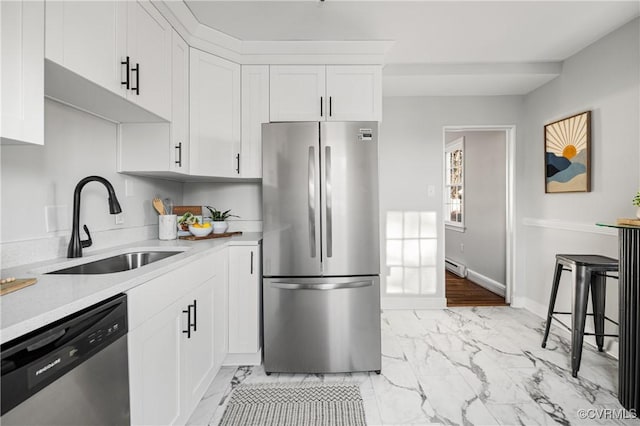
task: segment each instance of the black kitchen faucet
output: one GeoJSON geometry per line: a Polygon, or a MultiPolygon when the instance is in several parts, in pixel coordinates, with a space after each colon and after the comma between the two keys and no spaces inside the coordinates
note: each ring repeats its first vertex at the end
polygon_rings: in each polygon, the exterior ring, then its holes
{"type": "Polygon", "coordinates": [[[88,176],[79,181],[75,188],[74,192],[73,223],[71,238],[68,247],[67,258],[73,258],[82,257],[82,249],[92,245],[92,240],[86,223],[83,227],[88,237],[87,240],[80,240],[80,209],[81,191],[86,184],[92,181],[96,181],[101,183],[106,187],[108,194],[109,210],[110,214],[117,214],[122,211],[113,187],[109,181],[102,177],[98,176],[88,176]]]}

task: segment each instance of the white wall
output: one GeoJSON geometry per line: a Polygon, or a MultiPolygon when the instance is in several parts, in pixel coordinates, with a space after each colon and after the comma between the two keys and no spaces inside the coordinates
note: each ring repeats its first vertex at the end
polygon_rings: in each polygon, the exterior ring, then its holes
{"type": "MultiPolygon", "coordinates": [[[[383,100],[384,119],[380,127],[379,161],[380,165],[381,265],[381,278],[383,289],[386,282],[386,218],[389,211],[423,211],[436,212],[438,221],[442,221],[443,139],[443,127],[458,125],[517,125],[522,105],[522,97],[518,96],[492,97],[389,97],[383,100]],[[435,190],[432,196],[427,195],[430,184],[435,190]]],[[[422,302],[423,306],[444,306],[444,270],[442,266],[437,271],[437,288],[435,293],[422,302]]],[[[438,229],[437,258],[440,265],[444,264],[443,226],[438,229]]],[[[418,300],[406,303],[399,301],[399,297],[384,297],[382,306],[409,306],[418,300]]],[[[519,139],[520,131],[518,127],[517,132],[519,139]]]]}
{"type": "Polygon", "coordinates": [[[183,200],[185,205],[208,205],[223,211],[231,208],[231,213],[241,217],[238,218],[231,218],[229,221],[229,231],[261,231],[262,211],[262,194],[261,183],[238,183],[235,182],[231,183],[185,183],[183,200]]]}
{"type": "MultiPolygon", "coordinates": [[[[631,201],[640,183],[638,160],[640,156],[640,21],[635,19],[567,60],[559,77],[526,96],[523,113],[522,142],[519,146],[517,167],[519,178],[518,193],[527,195],[518,198],[519,224],[517,235],[517,278],[520,299],[515,301],[539,312],[546,308],[550,291],[555,253],[589,253],[606,255],[617,258],[617,235],[614,231],[596,227],[597,222],[615,223],[617,217],[633,217],[634,211],[631,201]],[[545,124],[587,110],[592,110],[592,193],[544,194],[543,128],[545,124]]],[[[608,287],[608,316],[617,318],[617,284],[613,280],[608,287]]],[[[569,280],[566,276],[558,300],[560,310],[568,308],[570,301],[569,280]]]]}
{"type": "Polygon", "coordinates": [[[463,131],[447,132],[444,139],[449,142],[464,136],[464,219],[465,231],[445,229],[445,256],[466,265],[473,272],[489,278],[504,286],[506,282],[506,133],[502,131],[463,131]]]}
{"type": "Polygon", "coordinates": [[[109,214],[106,189],[99,183],[93,182],[86,185],[81,195],[81,224],[87,224],[92,234],[94,244],[84,252],[102,249],[106,247],[157,236],[157,215],[150,204],[153,196],[171,197],[175,200],[182,200],[182,183],[121,175],[116,172],[116,125],[112,123],[52,101],[45,100],[45,146],[18,145],[1,145],[1,240],[3,268],[59,257],[65,257],[71,227],[74,189],[79,180],[90,175],[99,175],[109,180],[114,187],[122,208],[125,223],[116,226],[114,216],[109,214]],[[60,230],[51,232],[46,231],[45,206],[60,206],[60,230]],[[125,194],[125,181],[128,182],[129,194],[125,194]]]}

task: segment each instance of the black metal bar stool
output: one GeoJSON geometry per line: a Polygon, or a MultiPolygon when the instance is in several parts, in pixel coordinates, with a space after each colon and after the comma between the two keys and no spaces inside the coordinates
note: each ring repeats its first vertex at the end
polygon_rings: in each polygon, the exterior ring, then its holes
{"type": "Polygon", "coordinates": [[[572,333],[571,346],[571,357],[572,376],[576,377],[580,366],[584,335],[595,335],[598,349],[602,353],[604,344],[604,337],[617,337],[618,335],[604,334],[604,320],[617,324],[616,322],[605,316],[605,310],[606,290],[605,286],[607,277],[619,278],[613,275],[607,275],[607,272],[618,272],[618,260],[598,255],[579,255],[557,254],[556,262],[545,330],[542,346],[545,349],[552,319],[557,321],[572,333]],[[567,312],[554,311],[562,270],[572,271],[572,312],[567,312]],[[595,333],[584,333],[585,325],[587,315],[594,316],[595,333]],[[560,314],[571,315],[571,328],[554,316],[560,314]],[[587,306],[589,291],[591,291],[593,311],[592,315],[587,313],[587,306]]]}

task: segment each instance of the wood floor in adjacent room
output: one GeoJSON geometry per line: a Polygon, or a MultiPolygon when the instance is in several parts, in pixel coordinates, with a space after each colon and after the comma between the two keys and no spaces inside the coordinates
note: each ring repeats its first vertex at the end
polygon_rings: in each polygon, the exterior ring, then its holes
{"type": "Polygon", "coordinates": [[[446,270],[446,298],[448,307],[471,306],[507,306],[503,297],[496,294],[484,288],[465,278],[461,278],[446,270]]]}

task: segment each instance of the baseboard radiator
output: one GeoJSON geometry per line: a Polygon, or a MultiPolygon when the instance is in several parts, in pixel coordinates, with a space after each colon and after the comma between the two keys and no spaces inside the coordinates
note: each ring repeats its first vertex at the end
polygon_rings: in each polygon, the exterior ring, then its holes
{"type": "Polygon", "coordinates": [[[467,267],[464,265],[456,261],[450,260],[452,259],[445,258],[445,264],[446,270],[447,270],[460,277],[465,278],[466,278],[467,274],[467,267]]]}

